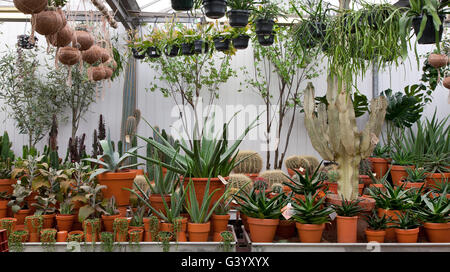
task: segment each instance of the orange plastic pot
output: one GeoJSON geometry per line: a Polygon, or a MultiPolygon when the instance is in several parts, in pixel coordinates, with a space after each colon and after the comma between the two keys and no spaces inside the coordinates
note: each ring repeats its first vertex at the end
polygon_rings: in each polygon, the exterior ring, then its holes
{"type": "Polygon", "coordinates": [[[194,242],[207,242],[211,226],[211,222],[203,223],[193,223],[189,222],[187,225],[187,229],[189,237],[189,241],[194,242]]]}
{"type": "Polygon", "coordinates": [[[370,162],[371,160],[372,166],[372,172],[376,174],[377,177],[383,177],[386,173],[388,170],[388,160],[384,158],[370,157],[369,158],[370,162]]]}
{"type": "Polygon", "coordinates": [[[252,242],[266,242],[270,243],[273,242],[280,219],[264,219],[248,217],[249,218],[247,218],[250,230],[250,235],[252,242]]]}
{"type": "Polygon", "coordinates": [[[386,232],[385,230],[376,230],[366,229],[365,232],[367,240],[367,242],[373,242],[384,243],[386,232]]]}
{"type": "Polygon", "coordinates": [[[143,237],[144,231],[143,229],[131,229],[127,231],[130,238],[130,241],[135,242],[141,242],[143,241],[143,237]],[[134,238],[135,235],[137,236],[137,239],[134,238]],[[134,233],[138,233],[136,234],[134,233]]]}
{"type": "Polygon", "coordinates": [[[325,223],[321,224],[302,224],[298,222],[296,222],[296,226],[298,233],[298,235],[300,242],[305,243],[320,243],[322,238],[323,231],[325,227],[325,223]]]}
{"type": "MultiPolygon", "coordinates": [[[[170,195],[166,195],[162,196],[161,194],[152,194],[149,196],[150,204],[151,206],[158,211],[159,211],[166,216],[166,211],[163,200],[163,198],[169,208],[171,207],[171,197],[170,195]]],[[[161,221],[161,219],[156,213],[155,216],[157,216],[161,221]]]]}
{"type": "Polygon", "coordinates": [[[7,192],[8,194],[12,194],[14,189],[11,185],[15,183],[15,181],[11,179],[0,179],[0,192],[7,192]]]}
{"type": "Polygon", "coordinates": [[[16,224],[19,225],[23,225],[25,221],[25,217],[29,215],[30,213],[30,209],[23,209],[14,214],[14,218],[18,219],[17,220],[16,224]]]}
{"type": "MultiPolygon", "coordinates": [[[[206,185],[208,181],[208,178],[184,178],[184,188],[186,189],[189,182],[192,180],[195,191],[197,201],[199,204],[199,207],[203,201],[203,198],[205,193],[206,185]]],[[[211,210],[212,205],[218,201],[220,197],[224,194],[225,186],[219,178],[210,178],[209,194],[211,194],[214,190],[219,189],[219,190],[215,192],[211,199],[211,201],[209,207],[211,210]]],[[[189,199],[189,195],[187,195],[186,200],[186,201],[190,201],[189,199]]],[[[225,180],[228,180],[229,177],[224,177],[225,180]]]]}
{"type": "Polygon", "coordinates": [[[341,216],[338,215],[336,219],[337,227],[337,242],[340,243],[356,243],[357,241],[357,226],[358,216],[349,217],[341,216]]]}
{"type": "MultiPolygon", "coordinates": [[[[188,222],[187,218],[183,218],[181,221],[181,227],[179,231],[177,233],[176,240],[179,242],[186,242],[187,240],[186,232],[188,227],[188,222]]],[[[174,226],[172,223],[168,223],[162,222],[160,225],[160,229],[161,231],[170,232],[174,233],[174,226]]]]}
{"type": "Polygon", "coordinates": [[[401,181],[402,181],[408,177],[408,175],[406,171],[406,168],[410,168],[414,169],[416,167],[414,166],[409,166],[395,165],[391,165],[391,172],[390,172],[392,179],[394,185],[399,186],[401,181]]]}
{"type": "Polygon", "coordinates": [[[419,228],[411,229],[401,229],[395,228],[394,231],[395,229],[396,238],[398,243],[417,243],[419,232],[419,228]]]}
{"type": "Polygon", "coordinates": [[[75,217],[75,215],[64,215],[58,214],[60,215],[56,215],[57,228],[59,231],[63,231],[70,232],[72,229],[73,224],[75,217]]]}
{"type": "Polygon", "coordinates": [[[85,221],[83,221],[83,228],[85,235],[85,240],[86,242],[90,242],[95,241],[95,242],[100,241],[99,236],[99,235],[101,224],[100,225],[101,222],[99,221],[96,223],[89,222],[85,221]]]}
{"type": "Polygon", "coordinates": [[[225,215],[218,215],[214,213],[213,213],[211,218],[212,228],[212,232],[221,234],[220,233],[227,230],[228,223],[230,218],[230,216],[229,214],[225,215]]]}
{"type": "MultiPolygon", "coordinates": [[[[394,221],[398,219],[398,215],[396,214],[403,214],[403,212],[398,210],[388,210],[379,208],[378,211],[378,216],[381,217],[382,217],[385,213],[387,217],[392,217],[390,218],[394,221]]],[[[395,240],[396,236],[395,229],[393,228],[389,228],[387,229],[386,230],[386,234],[385,239],[388,240],[395,240]]],[[[395,224],[396,223],[388,223],[388,227],[389,225],[391,226],[395,224]]]]}
{"type": "Polygon", "coordinates": [[[430,223],[426,222],[425,224],[424,222],[424,228],[426,232],[427,236],[429,242],[434,243],[449,243],[450,241],[450,222],[448,223],[430,223]]]}
{"type": "Polygon", "coordinates": [[[296,228],[296,222],[291,220],[280,220],[276,232],[276,236],[277,236],[283,239],[288,239],[294,237],[296,233],[295,234],[296,228]]]}
{"type": "Polygon", "coordinates": [[[113,223],[115,219],[121,217],[121,215],[119,214],[115,215],[111,215],[109,216],[103,215],[101,217],[102,221],[104,230],[107,232],[113,232],[113,223]]]}
{"type": "Polygon", "coordinates": [[[446,172],[448,173],[426,173],[426,179],[425,177],[426,187],[431,188],[433,188],[436,184],[437,183],[447,182],[448,183],[450,179],[450,172],[446,172]]]}
{"type": "Polygon", "coordinates": [[[8,205],[7,207],[8,201],[9,200],[0,200],[0,219],[3,218],[7,217],[8,205]]]}
{"type": "Polygon", "coordinates": [[[57,234],[56,241],[59,242],[66,242],[68,237],[68,231],[61,231],[57,232],[57,234]]]}
{"type": "Polygon", "coordinates": [[[53,228],[54,224],[55,216],[55,214],[44,214],[43,217],[43,228],[45,229],[49,229],[53,228]]]}
{"type": "Polygon", "coordinates": [[[136,170],[126,170],[119,172],[109,172],[101,174],[97,176],[98,183],[101,185],[106,185],[107,187],[106,189],[102,189],[103,197],[108,199],[115,195],[116,202],[118,207],[125,207],[129,205],[130,192],[124,189],[125,188],[132,189],[133,182],[137,173],[136,170]]]}

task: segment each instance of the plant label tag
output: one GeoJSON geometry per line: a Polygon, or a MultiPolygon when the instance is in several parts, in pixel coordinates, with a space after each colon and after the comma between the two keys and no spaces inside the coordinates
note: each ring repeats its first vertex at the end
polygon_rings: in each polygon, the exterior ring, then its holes
{"type": "Polygon", "coordinates": [[[289,203],[281,209],[282,214],[285,219],[288,220],[291,218],[294,213],[294,209],[293,211],[291,203],[289,203]]]}
{"type": "Polygon", "coordinates": [[[221,182],[225,185],[229,184],[228,183],[223,177],[219,175],[218,177],[221,182]]]}
{"type": "Polygon", "coordinates": [[[125,139],[126,143],[129,143],[127,144],[131,143],[130,136],[131,135],[125,135],[125,139]]]}
{"type": "Polygon", "coordinates": [[[332,212],[329,216],[330,217],[332,221],[336,218],[337,214],[336,212],[332,212]]]}

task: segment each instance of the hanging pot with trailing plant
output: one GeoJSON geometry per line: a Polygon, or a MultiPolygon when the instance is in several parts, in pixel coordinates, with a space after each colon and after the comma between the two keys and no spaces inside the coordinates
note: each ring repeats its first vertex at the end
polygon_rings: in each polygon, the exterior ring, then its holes
{"type": "Polygon", "coordinates": [[[178,56],[178,55],[180,51],[180,47],[177,45],[167,45],[165,48],[165,54],[170,57],[173,57],[178,56]]]}
{"type": "Polygon", "coordinates": [[[225,51],[229,50],[230,40],[231,39],[224,37],[222,37],[218,36],[220,37],[216,37],[212,40],[214,41],[215,49],[219,51],[225,51]]]}
{"type": "Polygon", "coordinates": [[[157,58],[161,56],[161,52],[160,52],[159,48],[155,47],[148,47],[147,50],[147,55],[151,58],[157,58]]]}
{"type": "MultiPolygon", "coordinates": [[[[431,15],[427,15],[427,20],[422,35],[418,40],[419,45],[420,44],[434,44],[437,42],[436,39],[436,32],[433,20],[433,18],[431,15]]],[[[416,35],[417,37],[420,32],[420,28],[423,17],[424,16],[418,16],[413,18],[412,23],[413,28],[416,35]]],[[[438,42],[440,42],[442,38],[443,31],[443,27],[444,15],[439,15],[439,18],[441,22],[441,25],[439,26],[438,37],[438,42]]]]}
{"type": "Polygon", "coordinates": [[[251,36],[245,35],[240,35],[237,37],[232,39],[233,47],[237,49],[246,49],[248,46],[249,41],[250,37],[251,36]]]}
{"type": "Polygon", "coordinates": [[[227,12],[227,16],[229,19],[229,25],[233,27],[239,28],[247,26],[249,20],[250,12],[249,10],[245,10],[237,9],[239,10],[232,9],[227,12]]]}
{"type": "Polygon", "coordinates": [[[261,46],[269,46],[273,44],[274,42],[275,32],[272,32],[272,34],[257,34],[258,41],[261,46]]]}
{"type": "Polygon", "coordinates": [[[255,33],[259,35],[260,34],[272,34],[274,25],[275,24],[274,20],[269,19],[257,19],[255,25],[255,33]]]}
{"type": "Polygon", "coordinates": [[[209,44],[206,41],[202,40],[198,40],[194,41],[194,52],[200,54],[205,53],[207,52],[209,48],[209,44]]]}
{"type": "Polygon", "coordinates": [[[205,15],[209,18],[213,19],[217,19],[221,18],[225,15],[227,7],[226,2],[225,0],[203,0],[203,7],[205,11],[205,15]]]}
{"type": "Polygon", "coordinates": [[[171,0],[171,5],[173,10],[178,11],[187,11],[192,9],[194,4],[194,1],[192,0],[171,0]]]}

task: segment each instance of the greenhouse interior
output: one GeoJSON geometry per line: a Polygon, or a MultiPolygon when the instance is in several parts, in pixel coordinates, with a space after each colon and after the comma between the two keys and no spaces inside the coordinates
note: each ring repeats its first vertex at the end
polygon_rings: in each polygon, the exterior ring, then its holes
{"type": "Polygon", "coordinates": [[[450,1],[445,0],[40,0],[2,0],[0,4],[0,171],[0,252],[224,252],[244,254],[250,252],[450,252],[450,1]]]}

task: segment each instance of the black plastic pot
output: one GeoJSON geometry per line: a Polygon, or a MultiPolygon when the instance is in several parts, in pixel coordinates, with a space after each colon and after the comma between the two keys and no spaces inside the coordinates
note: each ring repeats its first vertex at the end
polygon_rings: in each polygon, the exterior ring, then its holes
{"type": "Polygon", "coordinates": [[[192,0],[171,0],[172,9],[173,9],[176,11],[187,11],[192,9],[194,4],[194,1],[192,0]]]}
{"type": "Polygon", "coordinates": [[[261,46],[269,46],[273,44],[274,42],[274,40],[275,32],[272,32],[272,34],[257,34],[258,41],[261,46]]]}
{"type": "Polygon", "coordinates": [[[178,56],[180,50],[179,46],[175,45],[169,46],[171,45],[167,45],[165,49],[165,54],[170,57],[173,57],[178,56]]]}
{"type": "Polygon", "coordinates": [[[146,54],[147,52],[140,53],[136,48],[132,48],[133,57],[137,59],[141,59],[140,60],[145,58],[146,56],[146,54]]]}
{"type": "Polygon", "coordinates": [[[151,58],[157,58],[161,56],[161,54],[160,50],[156,47],[148,47],[147,51],[147,55],[151,58]]]}
{"type": "Polygon", "coordinates": [[[237,28],[241,28],[247,26],[250,14],[250,11],[246,10],[231,10],[227,12],[227,17],[229,18],[229,22],[230,26],[237,28]]]}
{"type": "Polygon", "coordinates": [[[181,45],[181,54],[184,55],[193,55],[195,53],[194,50],[194,44],[192,43],[184,43],[182,44],[181,45]]]}
{"type": "Polygon", "coordinates": [[[209,44],[203,40],[197,40],[195,41],[194,42],[194,52],[200,54],[205,53],[207,52],[209,48],[209,44]]]}
{"type": "Polygon", "coordinates": [[[218,37],[213,39],[215,47],[216,50],[221,51],[225,51],[229,49],[230,41],[230,39],[226,38],[218,37]]]}
{"type": "Polygon", "coordinates": [[[226,1],[224,0],[203,0],[203,7],[205,11],[205,15],[209,18],[213,19],[217,19],[221,18],[225,15],[227,7],[226,5],[226,1]]]}
{"type": "Polygon", "coordinates": [[[232,41],[234,48],[239,49],[246,49],[248,46],[250,36],[242,34],[237,37],[232,39],[232,41]]]}
{"type": "MultiPolygon", "coordinates": [[[[427,16],[427,20],[424,31],[418,41],[419,44],[432,44],[436,43],[435,32],[435,30],[432,16],[427,16]]],[[[423,16],[419,16],[414,18],[413,17],[412,24],[413,28],[416,35],[416,37],[420,30],[420,26],[423,16]]],[[[439,17],[442,23],[440,26],[439,31],[439,38],[438,42],[440,42],[442,38],[443,30],[443,25],[444,17],[443,15],[439,15],[439,17]]]]}
{"type": "Polygon", "coordinates": [[[325,23],[321,22],[310,22],[309,25],[309,30],[312,37],[312,38],[317,39],[323,39],[326,35],[326,29],[327,25],[325,23]]]}
{"type": "Polygon", "coordinates": [[[30,40],[30,36],[28,35],[19,35],[18,37],[17,35],[18,41],[18,46],[21,48],[26,49],[30,49],[34,48],[38,40],[38,38],[36,37],[33,38],[35,39],[34,43],[31,43],[30,40]]]}
{"type": "Polygon", "coordinates": [[[255,25],[255,33],[258,34],[272,34],[274,25],[275,22],[273,20],[257,19],[255,25]]]}

